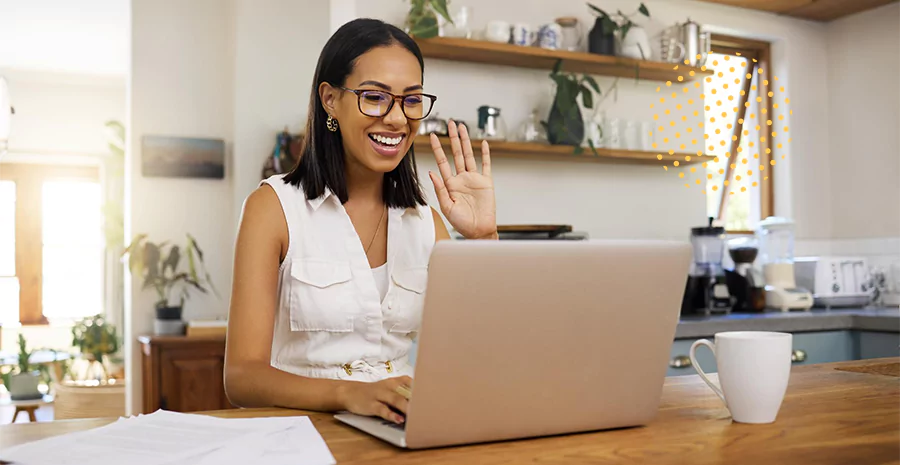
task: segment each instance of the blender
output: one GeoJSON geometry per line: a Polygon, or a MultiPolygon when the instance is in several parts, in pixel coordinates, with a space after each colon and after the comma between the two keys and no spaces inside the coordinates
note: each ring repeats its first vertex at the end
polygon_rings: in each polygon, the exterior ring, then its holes
{"type": "Polygon", "coordinates": [[[769,217],[759,223],[759,232],[761,259],[765,284],[765,298],[767,307],[784,311],[796,309],[809,310],[813,304],[813,296],[809,290],[797,287],[795,280],[793,247],[794,243],[794,223],[787,218],[775,217],[769,217]]]}
{"type": "Polygon", "coordinates": [[[724,248],[725,228],[712,225],[714,218],[710,217],[708,226],[691,228],[691,241],[693,249],[693,259],[686,285],[681,311],[681,315],[709,315],[713,313],[730,313],[734,301],[729,293],[722,263],[724,248]]]}
{"type": "Polygon", "coordinates": [[[734,270],[725,270],[726,280],[730,294],[735,298],[733,312],[763,312],[765,308],[765,296],[764,281],[758,270],[753,267],[759,251],[757,238],[753,236],[741,236],[729,239],[727,244],[729,255],[734,263],[734,270]]]}

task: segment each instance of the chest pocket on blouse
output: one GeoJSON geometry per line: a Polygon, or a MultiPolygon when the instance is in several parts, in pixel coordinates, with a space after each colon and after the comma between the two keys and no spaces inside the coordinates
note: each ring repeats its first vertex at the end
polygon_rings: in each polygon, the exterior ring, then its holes
{"type": "Polygon", "coordinates": [[[408,333],[419,331],[421,324],[427,280],[427,266],[417,267],[396,268],[392,272],[391,278],[395,286],[388,310],[385,316],[391,332],[408,333]]]}
{"type": "Polygon", "coordinates": [[[291,265],[290,321],[292,331],[310,331],[351,332],[353,328],[352,309],[354,305],[351,268],[347,262],[316,259],[297,259],[291,265]]]}

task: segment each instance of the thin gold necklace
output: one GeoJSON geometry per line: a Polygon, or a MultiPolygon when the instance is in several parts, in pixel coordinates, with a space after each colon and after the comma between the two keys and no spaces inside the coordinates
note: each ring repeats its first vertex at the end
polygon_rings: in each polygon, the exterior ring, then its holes
{"type": "Polygon", "coordinates": [[[387,210],[387,206],[385,204],[382,214],[375,232],[372,238],[367,248],[366,246],[365,252],[366,256],[368,254],[369,250],[372,246],[380,231],[382,222],[383,222],[387,210]]]}

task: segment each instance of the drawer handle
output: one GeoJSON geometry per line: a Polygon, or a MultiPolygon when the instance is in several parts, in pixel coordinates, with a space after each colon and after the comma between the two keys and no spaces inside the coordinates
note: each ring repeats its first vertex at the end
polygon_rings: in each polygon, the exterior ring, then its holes
{"type": "Polygon", "coordinates": [[[792,351],[791,358],[792,362],[797,363],[804,362],[807,358],[807,353],[803,350],[798,349],[792,351]]]}
{"type": "Polygon", "coordinates": [[[674,357],[670,360],[669,365],[672,368],[689,368],[692,364],[689,356],[685,355],[679,355],[674,357]]]}

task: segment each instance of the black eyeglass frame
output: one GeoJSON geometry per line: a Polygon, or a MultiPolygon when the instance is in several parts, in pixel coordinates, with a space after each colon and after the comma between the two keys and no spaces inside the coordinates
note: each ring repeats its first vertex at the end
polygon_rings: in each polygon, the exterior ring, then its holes
{"type": "Polygon", "coordinates": [[[381,118],[389,114],[397,100],[400,99],[401,110],[406,118],[411,120],[418,121],[427,118],[430,114],[438,97],[435,95],[423,93],[417,93],[401,95],[397,95],[383,90],[367,89],[352,89],[341,86],[336,86],[340,89],[356,94],[358,102],[358,110],[365,116],[381,118]],[[363,92],[377,92],[391,96],[391,101],[384,113],[380,115],[371,115],[364,112],[361,107],[361,97],[363,92]],[[411,117],[407,114],[405,107],[404,99],[411,96],[420,96],[429,98],[431,102],[428,112],[421,117],[417,118],[411,117]]]}

